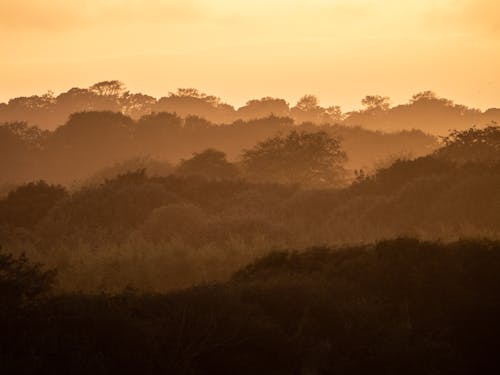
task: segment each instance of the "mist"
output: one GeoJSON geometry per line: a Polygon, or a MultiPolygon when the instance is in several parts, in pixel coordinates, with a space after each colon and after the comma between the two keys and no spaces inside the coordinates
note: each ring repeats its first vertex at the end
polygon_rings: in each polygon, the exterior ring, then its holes
{"type": "Polygon", "coordinates": [[[205,0],[88,1],[76,2],[25,0],[14,3],[0,0],[0,30],[2,37],[0,112],[0,373],[11,374],[462,374],[500,374],[497,344],[500,328],[500,111],[498,104],[498,5],[493,1],[299,1],[209,2],[205,0]]]}

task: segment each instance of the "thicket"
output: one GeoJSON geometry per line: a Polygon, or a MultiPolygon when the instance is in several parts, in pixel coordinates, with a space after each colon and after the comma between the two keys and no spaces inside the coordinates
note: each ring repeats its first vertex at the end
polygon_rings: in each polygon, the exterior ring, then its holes
{"type": "MultiPolygon", "coordinates": [[[[462,241],[446,244],[401,238],[372,245],[338,248],[315,247],[306,251],[284,251],[271,253],[242,268],[227,282],[196,287],[168,294],[140,294],[131,289],[121,294],[82,295],[78,294],[52,296],[47,288],[22,304],[9,300],[2,304],[0,347],[2,373],[40,373],[103,374],[121,373],[220,374],[299,374],[310,373],[333,374],[401,374],[454,374],[495,373],[499,371],[497,341],[500,330],[498,315],[500,311],[500,243],[486,240],[462,241]]],[[[19,272],[25,264],[0,262],[0,286],[3,295],[19,287],[29,291],[34,280],[44,276],[40,270],[34,273],[19,272]],[[10,283],[13,273],[18,284],[10,283]]]]}

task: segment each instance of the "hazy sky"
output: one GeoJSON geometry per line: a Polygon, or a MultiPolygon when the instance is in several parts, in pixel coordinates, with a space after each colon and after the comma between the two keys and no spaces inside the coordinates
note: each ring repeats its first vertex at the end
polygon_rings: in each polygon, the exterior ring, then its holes
{"type": "Polygon", "coordinates": [[[365,94],[389,95],[394,103],[406,102],[415,92],[429,89],[458,102],[483,108],[500,106],[500,0],[490,0],[225,0],[0,0],[0,100],[52,90],[57,93],[75,86],[86,87],[100,80],[118,79],[125,82],[129,89],[160,96],[181,87],[195,87],[235,105],[242,105],[247,99],[268,96],[284,97],[292,103],[305,93],[317,94],[323,105],[342,105],[345,110],[356,107],[365,94]]]}

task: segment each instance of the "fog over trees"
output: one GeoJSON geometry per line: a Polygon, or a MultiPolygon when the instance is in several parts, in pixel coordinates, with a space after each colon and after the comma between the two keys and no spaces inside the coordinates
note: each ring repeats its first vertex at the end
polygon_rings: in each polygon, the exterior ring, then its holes
{"type": "Polygon", "coordinates": [[[34,179],[42,179],[55,183],[73,184],[78,183],[101,170],[130,159],[147,158],[173,164],[210,148],[224,152],[229,161],[238,163],[243,160],[244,153],[266,139],[293,133],[325,133],[339,141],[347,157],[345,166],[352,174],[355,169],[373,170],[375,164],[395,157],[406,156],[416,157],[428,154],[439,146],[439,138],[417,130],[387,133],[343,125],[316,125],[311,123],[295,124],[291,118],[272,116],[255,120],[244,121],[240,120],[227,125],[213,124],[202,118],[190,116],[184,119],[176,115],[164,112],[147,115],[136,120],[120,113],[91,111],[72,114],[66,123],[52,131],[44,130],[23,122],[13,122],[0,125],[0,150],[2,170],[0,184],[29,182],[34,179]]]}
{"type": "Polygon", "coordinates": [[[85,89],[74,88],[63,94],[14,98],[0,108],[0,373],[256,374],[462,374],[499,372],[495,343],[500,332],[500,143],[499,110],[479,111],[423,91],[406,104],[393,106],[387,96],[369,95],[362,99],[363,109],[345,114],[338,106],[323,107],[314,95],[306,95],[294,105],[272,97],[252,100],[238,110],[216,98],[193,89],[181,89],[160,99],[128,92],[120,81],[104,81],[85,89]]]}
{"type": "Polygon", "coordinates": [[[297,124],[308,122],[319,124],[344,124],[352,126],[362,126],[369,129],[388,131],[396,131],[418,129],[428,133],[444,136],[452,129],[463,130],[474,125],[479,126],[500,121],[500,108],[491,108],[484,111],[455,103],[448,99],[440,97],[432,91],[426,91],[415,94],[406,104],[392,105],[390,98],[380,95],[368,95],[360,100],[361,109],[345,113],[339,106],[334,105],[323,107],[316,96],[309,94],[305,95],[295,104],[288,103],[284,99],[268,97],[257,99],[251,99],[242,107],[236,108],[224,102],[216,96],[203,93],[193,88],[182,88],[158,99],[143,93],[130,93],[122,82],[114,80],[96,83],[88,88],[73,88],[56,96],[52,91],[40,96],[18,97],[0,104],[0,122],[24,121],[31,125],[36,125],[43,129],[53,129],[65,123],[72,113],[84,111],[105,111],[120,112],[134,119],[154,113],[164,112],[175,113],[182,118],[197,116],[218,124],[229,124],[238,120],[247,121],[271,116],[290,117],[297,124]]]}

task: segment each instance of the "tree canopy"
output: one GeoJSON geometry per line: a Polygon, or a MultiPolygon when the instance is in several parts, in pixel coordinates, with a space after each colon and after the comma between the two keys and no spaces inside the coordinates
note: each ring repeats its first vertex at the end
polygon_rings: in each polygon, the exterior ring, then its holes
{"type": "Polygon", "coordinates": [[[244,152],[242,163],[247,174],[258,180],[272,182],[294,184],[304,184],[310,187],[324,187],[337,185],[341,182],[344,171],[342,165],[347,159],[346,155],[342,149],[340,140],[323,131],[310,133],[304,132],[292,131],[288,134],[275,136],[259,143],[253,148],[244,152]]]}
{"type": "Polygon", "coordinates": [[[238,171],[235,165],[232,164],[227,161],[225,152],[213,149],[207,149],[200,153],[194,153],[192,158],[188,159],[183,159],[177,169],[176,174],[183,176],[200,176],[207,179],[221,180],[228,179],[235,179],[238,175],[238,171]]]}
{"type": "Polygon", "coordinates": [[[495,162],[500,161],[500,126],[494,124],[481,129],[474,127],[462,131],[456,130],[451,131],[449,135],[443,138],[444,146],[436,152],[440,156],[458,163],[473,162],[495,162]]]}

